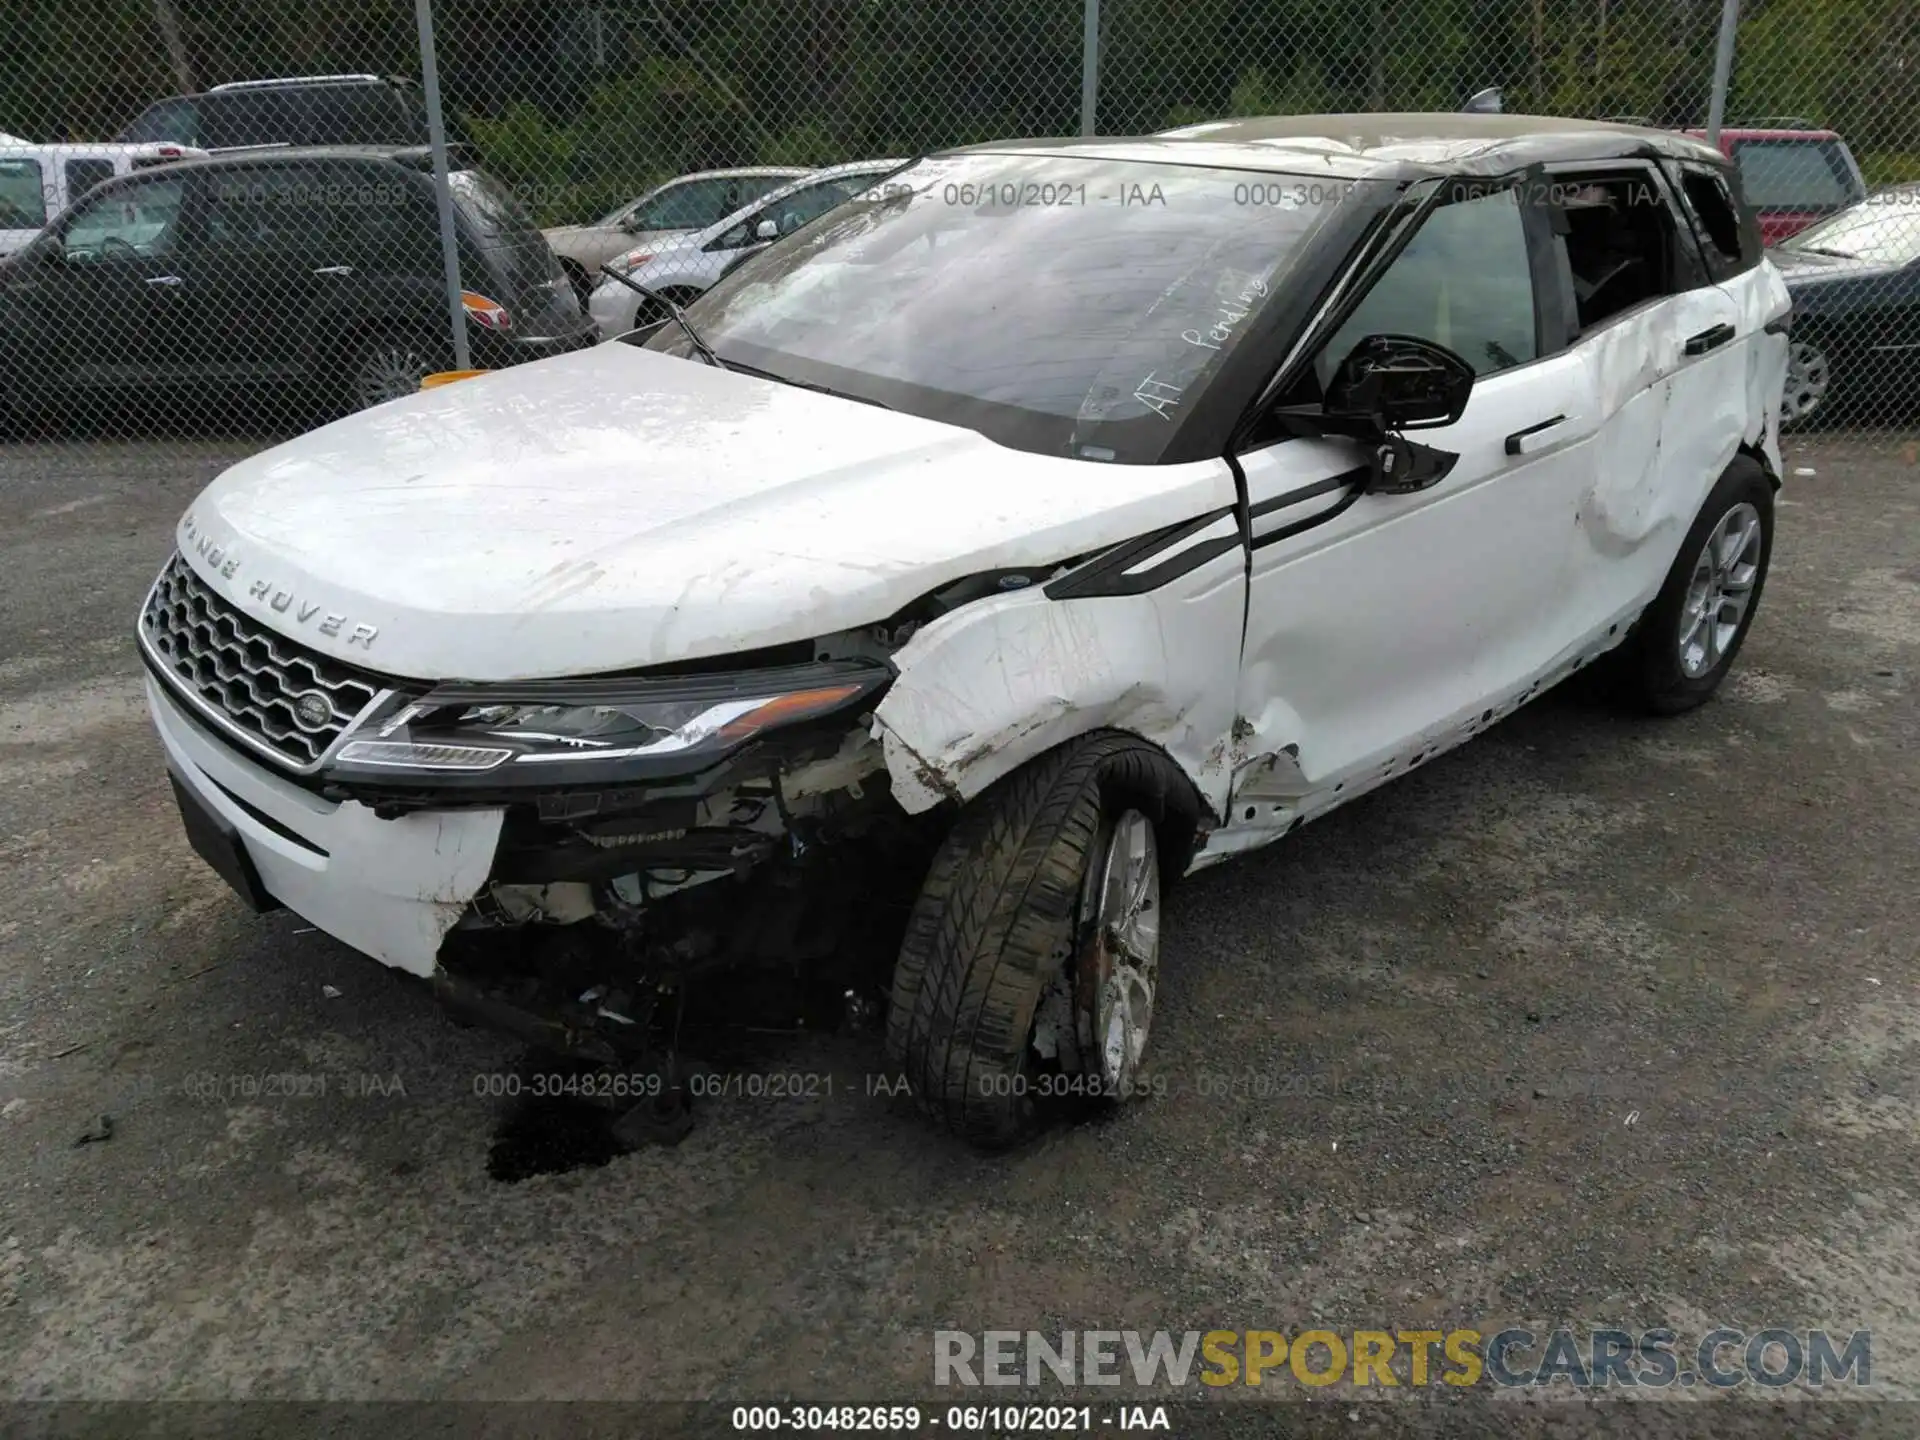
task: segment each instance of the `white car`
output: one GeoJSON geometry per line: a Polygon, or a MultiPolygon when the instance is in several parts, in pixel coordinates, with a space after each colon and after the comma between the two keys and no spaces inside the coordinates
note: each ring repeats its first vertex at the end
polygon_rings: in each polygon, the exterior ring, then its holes
{"type": "MultiPolygon", "coordinates": [[[[609,262],[612,269],[681,306],[690,303],[741,261],[820,216],[902,166],[906,161],[895,159],[851,163],[809,172],[692,235],[673,235],[639,244],[609,262]]],[[[587,303],[604,344],[662,316],[638,291],[616,280],[602,278],[587,303]]]]}
{"type": "Polygon", "coordinates": [[[568,273],[584,303],[601,280],[600,266],[637,247],[661,247],[703,230],[782,185],[811,172],[802,167],[774,166],[703,171],[675,178],[587,225],[551,227],[543,232],[568,273]]]}
{"type": "Polygon", "coordinates": [[[0,258],[23,249],[53,220],[81,196],[103,181],[141,169],[207,154],[204,150],[172,143],[35,145],[0,135],[0,258]]]}
{"type": "Polygon", "coordinates": [[[719,284],[684,325],[395,401],[234,465],[194,500],[138,625],[150,704],[195,847],[256,906],[279,906],[541,1044],[669,1074],[679,1018],[704,1000],[734,1017],[791,988],[885,1011],[889,1060],[937,1120],[985,1146],[1026,1136],[1056,1103],[1106,1103],[1135,1089],[1159,990],[1164,884],[1279,837],[1474,736],[1575,670],[1603,661],[1619,688],[1660,713],[1700,705],[1724,678],[1753,620],[1771,555],[1788,298],[1714,151],[1678,135],[1530,116],[1381,115],[1233,121],[1178,137],[990,145],[928,157],[719,284]]]}

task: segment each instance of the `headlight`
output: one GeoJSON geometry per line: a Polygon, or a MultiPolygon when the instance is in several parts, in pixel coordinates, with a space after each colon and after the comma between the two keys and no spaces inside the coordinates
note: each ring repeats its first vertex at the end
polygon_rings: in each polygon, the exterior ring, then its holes
{"type": "Polygon", "coordinates": [[[327,768],[328,778],[394,784],[413,776],[449,784],[468,781],[485,787],[620,782],[698,770],[766,732],[850,711],[885,687],[892,672],[882,664],[846,661],[708,676],[535,682],[486,686],[444,685],[388,714],[371,718],[338,749],[327,768]]]}

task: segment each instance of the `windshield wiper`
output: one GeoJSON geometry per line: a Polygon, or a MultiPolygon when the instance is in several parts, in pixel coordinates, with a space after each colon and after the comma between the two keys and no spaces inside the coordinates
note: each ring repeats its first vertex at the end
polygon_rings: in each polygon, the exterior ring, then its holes
{"type": "Polygon", "coordinates": [[[1833,257],[1853,259],[1858,257],[1851,253],[1823,247],[1808,245],[1801,245],[1793,248],[1805,253],[1811,253],[1833,257]]]}
{"type": "Polygon", "coordinates": [[[768,370],[755,367],[737,361],[732,363],[731,369],[810,391],[847,399],[891,411],[897,408],[879,400],[837,389],[819,383],[802,381],[768,370]]]}
{"type": "Polygon", "coordinates": [[[712,366],[725,370],[733,368],[723,362],[712,348],[699,334],[678,304],[665,295],[613,269],[611,265],[603,264],[600,268],[603,274],[659,305],[680,328],[698,353],[712,366]]]}

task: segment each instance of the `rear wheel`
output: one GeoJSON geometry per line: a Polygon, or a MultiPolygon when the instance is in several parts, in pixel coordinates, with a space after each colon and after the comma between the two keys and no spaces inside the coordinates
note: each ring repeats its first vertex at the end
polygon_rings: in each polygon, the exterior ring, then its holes
{"type": "Polygon", "coordinates": [[[1054,1113],[1109,1106],[1133,1092],[1149,1038],[1159,986],[1162,887],[1188,864],[1198,813],[1189,781],[1162,752],[1132,736],[1104,732],[1073,741],[1033,760],[969,804],[937,855],[913,912],[895,972],[888,1022],[888,1060],[904,1072],[922,1108],[943,1127],[985,1148],[1003,1148],[1031,1135],[1054,1113]]]}
{"type": "Polygon", "coordinates": [[[348,349],[343,400],[348,410],[361,410],[418,392],[426,375],[449,368],[452,362],[444,355],[445,345],[416,332],[400,330],[369,333],[348,349]]]}
{"type": "Polygon", "coordinates": [[[1696,518],[1660,592],[1621,651],[1619,674],[1629,699],[1656,714],[1677,714],[1704,703],[1723,681],[1748,633],[1759,603],[1771,554],[1774,516],[1772,483],[1756,461],[1741,455],[1724,473],[1696,518]]]}

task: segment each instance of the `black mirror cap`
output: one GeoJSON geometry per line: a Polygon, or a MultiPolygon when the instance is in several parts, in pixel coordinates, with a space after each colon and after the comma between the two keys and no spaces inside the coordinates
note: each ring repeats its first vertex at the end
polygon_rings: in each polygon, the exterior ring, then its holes
{"type": "Polygon", "coordinates": [[[1456,423],[1464,413],[1475,378],[1473,367],[1455,352],[1422,338],[1395,334],[1376,334],[1364,337],[1340,363],[1328,385],[1322,412],[1329,418],[1361,427],[1367,433],[1385,435],[1407,430],[1442,427],[1456,423]]]}

